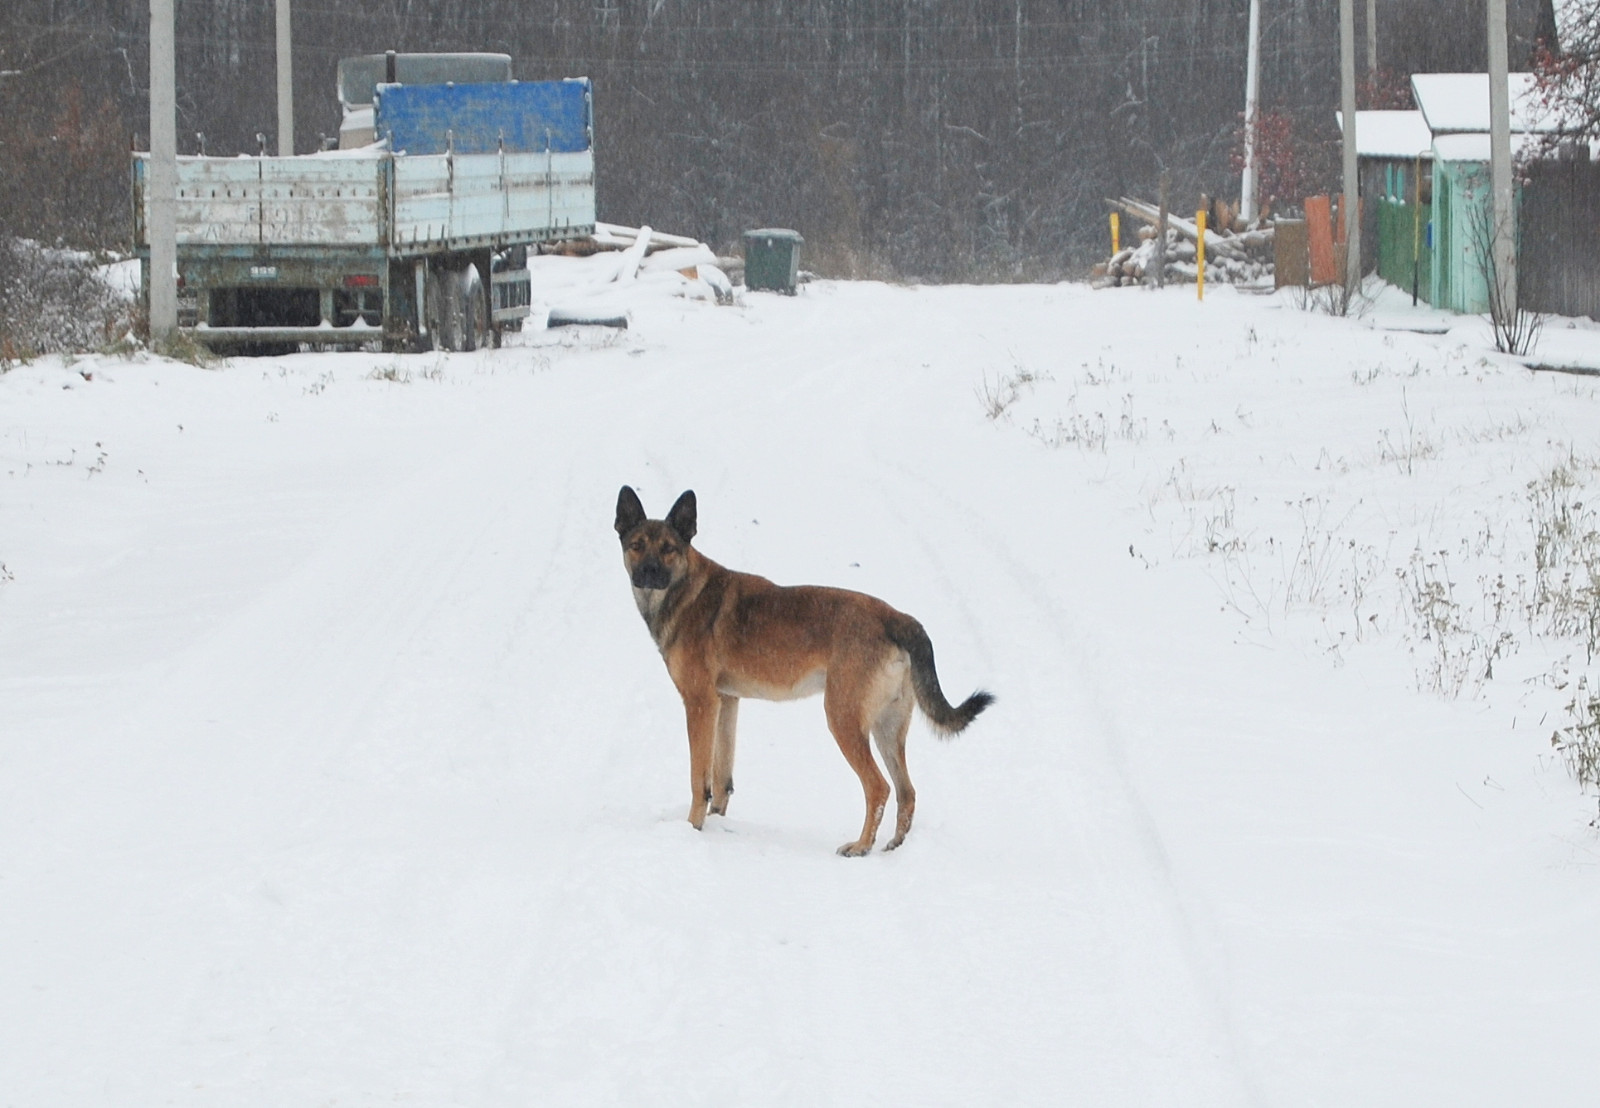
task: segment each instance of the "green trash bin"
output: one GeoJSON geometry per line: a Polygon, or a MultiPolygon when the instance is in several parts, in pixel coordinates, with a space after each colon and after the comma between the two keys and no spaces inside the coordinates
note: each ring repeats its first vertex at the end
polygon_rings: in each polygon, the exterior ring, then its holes
{"type": "Polygon", "coordinates": [[[774,290],[790,295],[796,294],[800,248],[804,240],[799,233],[788,229],[769,228],[747,231],[743,235],[745,259],[745,287],[751,290],[774,290]]]}

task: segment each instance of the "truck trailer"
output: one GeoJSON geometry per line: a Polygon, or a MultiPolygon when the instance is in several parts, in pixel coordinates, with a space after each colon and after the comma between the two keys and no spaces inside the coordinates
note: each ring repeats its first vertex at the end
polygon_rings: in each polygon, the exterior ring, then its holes
{"type": "MultiPolygon", "coordinates": [[[[592,88],[587,78],[525,82],[492,78],[511,72],[507,55],[398,55],[390,53],[340,62],[340,97],[345,116],[342,148],[288,157],[179,157],[176,209],[180,331],[223,353],[262,353],[296,349],[298,345],[353,346],[381,343],[384,350],[473,350],[519,328],[531,309],[526,253],[545,244],[593,234],[595,222],[592,88]],[[457,83],[451,73],[475,78],[457,83]],[[360,102],[370,86],[371,105],[360,102]]],[[[134,234],[148,296],[148,153],[133,158],[134,234]]]]}

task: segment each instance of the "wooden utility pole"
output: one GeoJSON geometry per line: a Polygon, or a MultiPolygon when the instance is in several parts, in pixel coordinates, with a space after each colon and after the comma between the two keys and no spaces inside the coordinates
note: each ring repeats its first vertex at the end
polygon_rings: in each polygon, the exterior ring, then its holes
{"type": "Polygon", "coordinates": [[[145,182],[146,226],[150,252],[149,273],[149,323],[151,343],[158,346],[168,341],[177,328],[176,250],[176,185],[175,76],[173,0],[150,0],[150,154],[145,182]]]}
{"type": "Polygon", "coordinates": [[[293,69],[290,0],[276,0],[277,111],[278,115],[278,154],[287,157],[294,155],[293,69]]]}
{"type": "Polygon", "coordinates": [[[1344,220],[1346,252],[1345,290],[1352,295],[1359,289],[1361,273],[1359,209],[1359,177],[1356,136],[1355,49],[1353,0],[1340,0],[1341,97],[1343,129],[1343,198],[1341,209],[1344,220]]]}
{"type": "Polygon", "coordinates": [[[1491,212],[1493,276],[1497,285],[1498,310],[1502,320],[1508,321],[1516,316],[1517,284],[1515,242],[1515,198],[1513,189],[1510,144],[1506,0],[1487,0],[1492,207],[1491,212]]]}

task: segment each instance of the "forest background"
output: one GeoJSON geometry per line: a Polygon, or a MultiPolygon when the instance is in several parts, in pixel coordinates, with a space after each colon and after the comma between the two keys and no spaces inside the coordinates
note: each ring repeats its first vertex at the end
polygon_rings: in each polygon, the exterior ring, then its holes
{"type": "MultiPolygon", "coordinates": [[[[296,150],[307,153],[339,128],[333,76],[339,57],[370,52],[484,50],[509,53],[522,80],[586,75],[594,79],[599,218],[688,234],[731,252],[746,228],[787,225],[806,236],[806,266],[831,276],[937,281],[1041,280],[1077,276],[1106,249],[1105,197],[1153,194],[1164,171],[1179,211],[1207,196],[1237,196],[1249,0],[501,0],[299,0],[293,5],[296,150]]],[[[130,230],[128,149],[148,144],[148,0],[9,0],[0,7],[0,240],[17,236],[86,250],[127,249],[130,230]]],[[[179,153],[230,154],[276,150],[274,0],[176,0],[179,153]]],[[[1337,189],[1338,0],[1263,0],[1260,98],[1279,172],[1294,194],[1337,189]]],[[[1378,68],[1362,72],[1362,107],[1407,107],[1410,73],[1484,70],[1483,0],[1383,0],[1377,11],[1378,68]]],[[[1512,68],[1524,68],[1555,27],[1550,0],[1509,0],[1512,68]]],[[[1301,195],[1274,196],[1270,179],[1265,190],[1280,210],[1296,208],[1301,195]]],[[[1357,0],[1359,42],[1366,6],[1357,0]]]]}

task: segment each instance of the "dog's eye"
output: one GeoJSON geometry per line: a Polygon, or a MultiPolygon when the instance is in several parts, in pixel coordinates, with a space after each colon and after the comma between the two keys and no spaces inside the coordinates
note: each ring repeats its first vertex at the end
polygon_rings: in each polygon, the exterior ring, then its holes
{"type": "Polygon", "coordinates": [[[677,553],[677,548],[671,544],[667,544],[662,547],[661,552],[662,556],[669,556],[677,553]]]}
{"type": "Polygon", "coordinates": [[[636,540],[631,543],[629,548],[632,552],[639,553],[643,552],[645,548],[645,543],[641,540],[636,540]]]}

